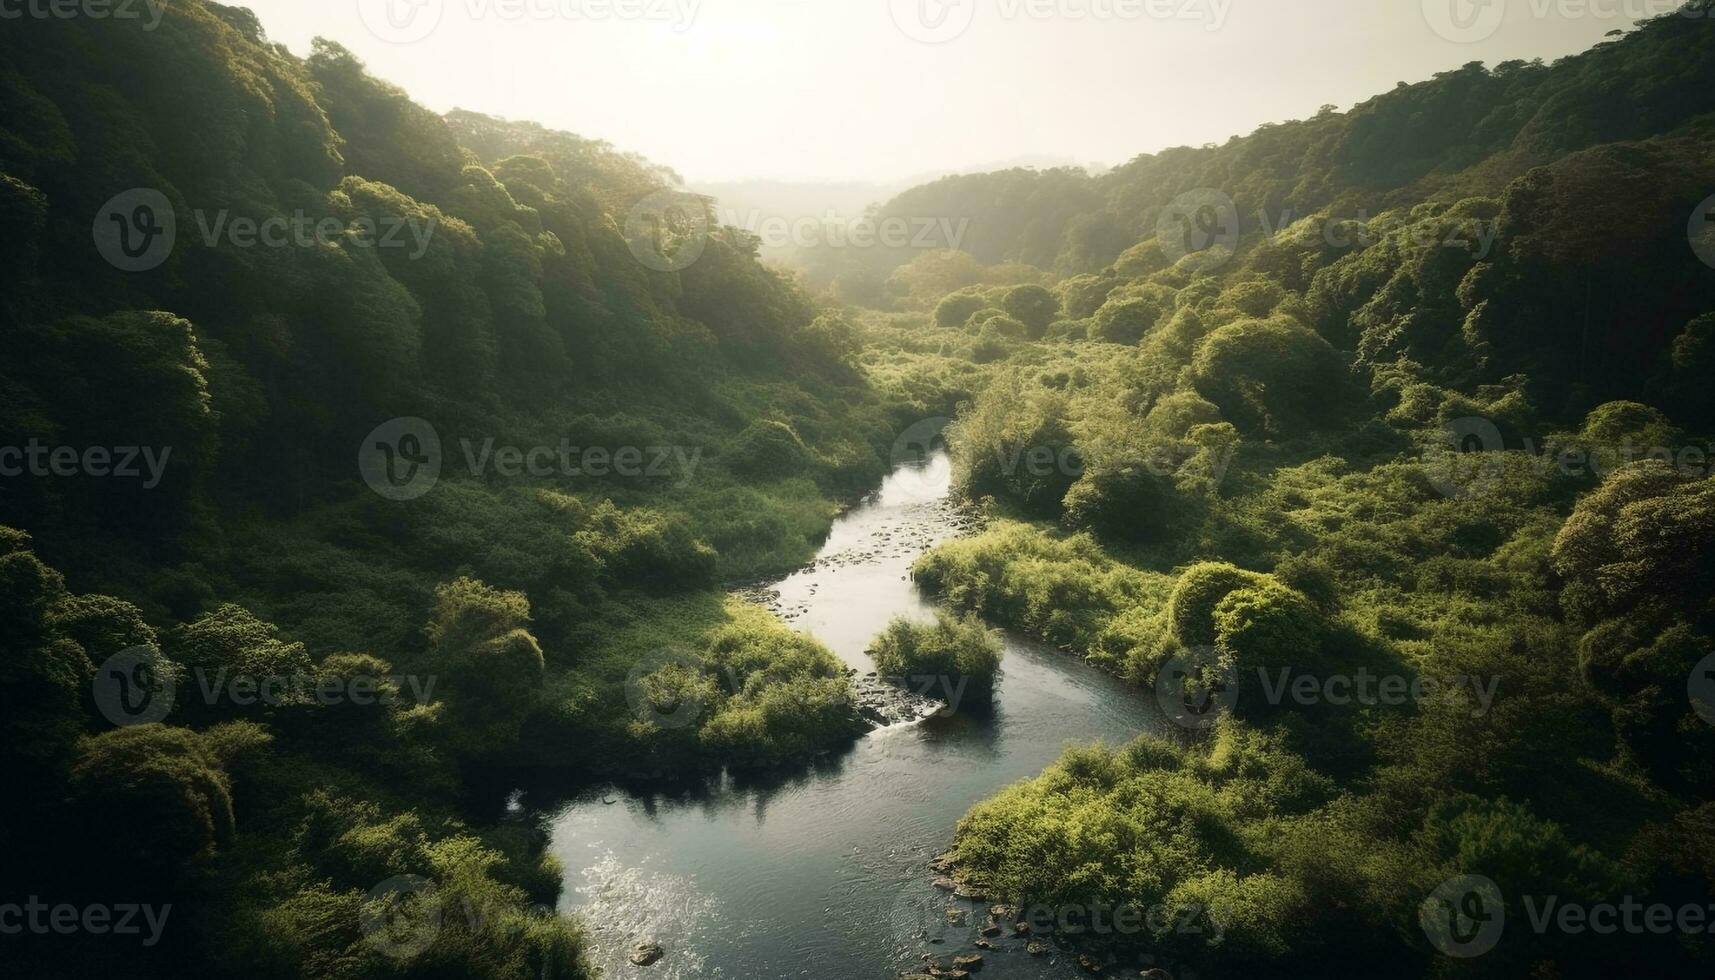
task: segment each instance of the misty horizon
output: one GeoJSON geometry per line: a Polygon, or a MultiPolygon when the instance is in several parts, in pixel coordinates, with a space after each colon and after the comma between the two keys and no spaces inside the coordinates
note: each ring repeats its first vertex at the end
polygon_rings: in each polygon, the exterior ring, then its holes
{"type": "Polygon", "coordinates": [[[1431,13],[1466,0],[1432,0],[1381,7],[1358,0],[1311,0],[1290,8],[1228,0],[839,0],[810,7],[781,0],[630,0],[633,16],[619,17],[628,0],[244,0],[273,40],[302,57],[316,35],[348,47],[374,73],[438,113],[460,108],[600,139],[678,172],[688,184],[765,182],[894,184],[924,175],[969,172],[994,162],[1039,157],[1110,166],[1175,147],[1220,144],[1270,124],[1309,118],[1329,103],[1343,111],[1399,84],[1420,82],[1473,61],[1552,60],[1577,53],[1639,18],[1675,7],[1680,0],[1625,0],[1579,7],[1576,0],[1478,3],[1476,26],[1462,35],[1431,13]],[[924,33],[919,19],[940,13],[942,27],[966,25],[945,40],[924,33]],[[403,35],[387,25],[399,6],[416,11],[403,35]],[[1136,117],[1116,127],[1109,106],[1123,103],[1136,117]],[[566,99],[589,83],[598,99],[566,99]],[[1171,99],[1136,102],[1150,92],[1172,92],[1171,99]],[[468,69],[449,75],[439,67],[456,61],[468,69]],[[1505,11],[1504,19],[1485,25],[1488,11],[1505,11]]]}

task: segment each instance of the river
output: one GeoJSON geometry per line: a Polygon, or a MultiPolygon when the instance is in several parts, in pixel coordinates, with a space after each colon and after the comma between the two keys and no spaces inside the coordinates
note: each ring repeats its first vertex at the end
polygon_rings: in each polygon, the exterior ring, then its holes
{"type": "MultiPolygon", "coordinates": [[[[965,712],[877,729],[847,751],[787,777],[741,782],[730,778],[694,789],[639,791],[597,786],[544,815],[567,880],[560,907],[583,920],[594,959],[608,978],[769,980],[802,977],[884,980],[922,964],[922,956],[975,952],[979,907],[932,888],[929,861],[949,846],[957,819],[973,804],[1053,763],[1066,743],[1102,740],[1115,745],[1166,727],[1151,698],[1059,651],[1008,635],[992,715],[972,718],[965,712]],[[630,965],[626,954],[646,938],[664,946],[662,960],[646,968],[630,965]],[[964,924],[949,924],[946,909],[956,904],[964,914],[964,924]]],[[[950,470],[945,454],[895,470],[873,495],[835,522],[815,564],[778,582],[776,608],[796,627],[815,635],[860,674],[874,670],[864,648],[894,615],[930,619],[933,608],[907,578],[911,561],[934,543],[956,534],[961,521],[948,501],[950,470]]],[[[1021,939],[995,938],[982,967],[985,978],[1088,977],[1061,952],[1029,956],[1021,939]]]]}

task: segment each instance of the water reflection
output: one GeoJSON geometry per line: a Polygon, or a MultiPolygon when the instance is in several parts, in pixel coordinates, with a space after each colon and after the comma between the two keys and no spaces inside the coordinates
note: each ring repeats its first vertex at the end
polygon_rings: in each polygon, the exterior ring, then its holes
{"type": "MultiPolygon", "coordinates": [[[[1144,731],[1161,731],[1151,698],[1056,651],[1009,636],[992,710],[984,715],[965,713],[876,730],[845,752],[787,772],[717,776],[686,783],[622,783],[557,796],[552,784],[526,786],[520,803],[546,821],[568,882],[561,902],[587,924],[595,959],[609,977],[883,977],[921,965],[924,953],[943,957],[973,949],[982,909],[933,890],[929,862],[950,843],[955,822],[971,805],[1012,782],[1038,774],[1070,742],[1124,743],[1144,731]],[[668,950],[659,964],[639,969],[625,959],[631,945],[648,938],[668,950]]],[[[864,649],[894,614],[930,618],[933,610],[908,581],[909,565],[920,552],[959,531],[961,517],[946,501],[949,471],[944,454],[894,473],[871,499],[835,523],[815,563],[777,584],[777,606],[861,673],[872,669],[864,649]]],[[[986,953],[983,977],[1072,977],[1081,973],[1058,955],[1033,956],[1008,939],[986,953]]]]}

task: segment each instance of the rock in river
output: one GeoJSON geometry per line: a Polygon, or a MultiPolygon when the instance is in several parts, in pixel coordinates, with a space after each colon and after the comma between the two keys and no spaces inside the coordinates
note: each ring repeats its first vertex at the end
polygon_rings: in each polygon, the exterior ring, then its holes
{"type": "Polygon", "coordinates": [[[664,954],[663,946],[651,941],[645,941],[635,945],[629,955],[629,959],[632,964],[638,966],[649,966],[658,961],[664,954]]]}

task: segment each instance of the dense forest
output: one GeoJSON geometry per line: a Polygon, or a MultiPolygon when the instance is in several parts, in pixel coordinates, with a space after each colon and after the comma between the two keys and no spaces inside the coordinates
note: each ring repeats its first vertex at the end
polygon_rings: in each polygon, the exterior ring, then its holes
{"type": "Polygon", "coordinates": [[[1358,104],[1209,146],[1142,156],[1098,176],[1062,167],[946,177],[895,196],[872,219],[969,221],[958,248],[811,249],[799,271],[762,262],[755,234],[719,225],[673,171],[595,140],[471,112],[431,113],[329,40],[296,57],[244,9],[182,0],[149,32],[121,19],[33,20],[0,31],[0,448],[0,683],[8,791],[0,808],[1,898],[170,904],[176,921],[146,946],[74,936],[4,937],[0,956],[40,976],[576,977],[594,974],[539,828],[495,816],[487,800],[523,772],[567,781],[781,771],[850,745],[871,727],[843,662],[741,590],[809,560],[834,516],[877,484],[926,420],[945,418],[958,498],[981,527],[922,556],[912,576],[945,609],[936,624],[874,623],[883,672],[994,681],[994,626],[1038,639],[1196,713],[1179,737],[1080,747],[949,825],[948,875],[1011,904],[1131,903],[1219,921],[1217,934],[1162,927],[1068,942],[1100,970],[1147,952],[1213,976],[1289,976],[1330,969],[1391,976],[1705,975],[1715,963],[1707,930],[1533,931],[1531,897],[1710,909],[1715,890],[1715,702],[1698,699],[1715,650],[1715,221],[1715,56],[1707,19],[1667,15],[1559,63],[1471,64],[1358,104]],[[1470,874],[1504,895],[1507,941],[1469,959],[1424,925],[1426,897],[1470,874]],[[431,876],[449,913],[423,949],[386,949],[368,925],[414,902],[404,877],[431,876]],[[1412,696],[1334,698],[1332,679],[1403,678],[1412,696]],[[394,479],[429,440],[440,446],[430,487],[394,479]],[[645,200],[675,201],[655,222],[638,220],[645,200]]]}

